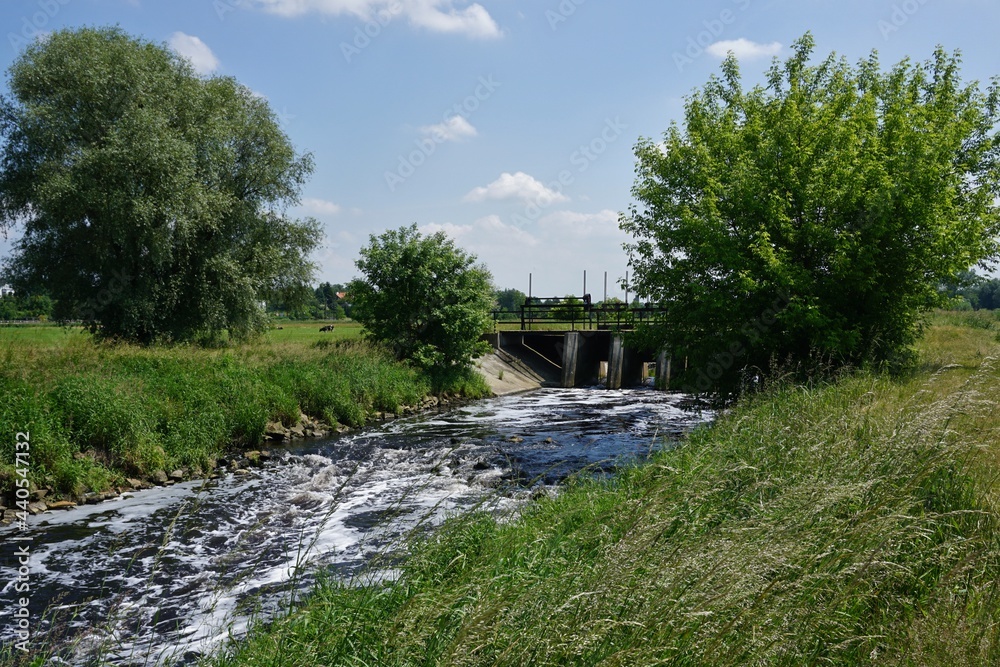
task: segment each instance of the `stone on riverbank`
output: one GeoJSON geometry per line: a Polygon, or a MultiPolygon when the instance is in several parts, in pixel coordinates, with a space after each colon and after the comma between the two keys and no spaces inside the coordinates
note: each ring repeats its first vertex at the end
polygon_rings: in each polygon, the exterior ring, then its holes
{"type": "Polygon", "coordinates": [[[60,501],[56,501],[50,502],[45,503],[48,510],[67,510],[77,506],[77,504],[71,501],[65,500],[60,501]]]}

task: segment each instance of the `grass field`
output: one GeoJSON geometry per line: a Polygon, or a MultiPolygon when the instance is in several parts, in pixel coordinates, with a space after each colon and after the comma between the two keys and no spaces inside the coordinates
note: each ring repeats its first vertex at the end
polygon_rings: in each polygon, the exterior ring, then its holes
{"type": "MultiPolygon", "coordinates": [[[[322,340],[359,339],[362,333],[362,325],[351,321],[342,322],[282,322],[265,333],[261,342],[265,344],[288,343],[310,345],[322,340]],[[320,332],[319,328],[331,323],[335,327],[333,332],[320,332]]],[[[52,350],[62,348],[76,340],[89,340],[89,335],[79,326],[66,327],[55,324],[0,326],[0,350],[12,345],[16,347],[25,346],[52,350]]]]}
{"type": "Polygon", "coordinates": [[[265,341],[269,343],[295,343],[312,344],[320,340],[333,339],[337,340],[344,339],[356,339],[361,337],[363,329],[359,323],[348,321],[342,322],[297,322],[283,323],[272,329],[265,334],[265,341]],[[329,332],[319,332],[320,328],[332,323],[335,331],[329,332]]]}
{"type": "Polygon", "coordinates": [[[127,345],[96,344],[81,329],[46,326],[0,328],[0,397],[0,484],[0,498],[10,498],[15,478],[15,433],[30,432],[29,478],[34,485],[71,497],[121,486],[127,477],[145,477],[159,470],[188,469],[196,475],[212,470],[218,457],[231,448],[260,446],[268,420],[292,426],[303,412],[330,424],[363,425],[376,413],[394,413],[419,403],[429,393],[446,391],[476,397],[489,392],[482,378],[473,374],[457,378],[447,386],[433,386],[431,378],[362,340],[359,326],[338,324],[332,332],[319,332],[322,323],[290,323],[269,332],[257,342],[215,349],[181,346],[146,348],[127,345]]]}
{"type": "Polygon", "coordinates": [[[216,666],[296,665],[839,665],[976,666],[1000,664],[1000,445],[1000,367],[997,320],[985,314],[939,314],[919,345],[919,367],[903,378],[860,372],[811,388],[776,384],[764,393],[746,397],[715,424],[697,431],[682,445],[607,481],[580,480],[507,522],[476,514],[460,517],[416,544],[397,581],[367,586],[322,582],[305,605],[253,634],[210,662],[216,666]]]}

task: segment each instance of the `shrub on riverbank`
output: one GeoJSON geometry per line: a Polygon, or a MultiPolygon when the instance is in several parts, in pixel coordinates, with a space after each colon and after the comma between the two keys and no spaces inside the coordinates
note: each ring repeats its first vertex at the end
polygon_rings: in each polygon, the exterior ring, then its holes
{"type": "MultiPolygon", "coordinates": [[[[259,446],[269,419],[292,425],[302,412],[331,424],[364,425],[376,412],[397,413],[404,405],[416,406],[433,388],[423,372],[395,361],[387,352],[356,339],[326,338],[316,342],[266,342],[216,350],[184,346],[161,348],[97,345],[79,334],[66,334],[59,344],[33,344],[24,340],[8,340],[0,354],[0,433],[6,434],[0,442],[0,495],[13,489],[14,433],[30,431],[29,477],[38,487],[47,486],[59,493],[72,494],[109,489],[129,476],[141,477],[158,470],[189,469],[206,473],[228,448],[259,446]]],[[[462,378],[442,389],[475,397],[489,393],[481,378],[462,378]]]]}
{"type": "Polygon", "coordinates": [[[861,374],[815,389],[787,387],[744,400],[712,427],[698,430],[680,447],[606,481],[580,481],[505,524],[483,515],[461,517],[418,544],[396,582],[365,587],[323,583],[304,607],[258,630],[213,661],[216,666],[330,664],[539,665],[571,664],[782,665],[977,665],[1000,664],[1000,528],[996,477],[999,379],[994,331],[940,325],[929,330],[921,349],[922,369],[904,380],[861,374]]]}

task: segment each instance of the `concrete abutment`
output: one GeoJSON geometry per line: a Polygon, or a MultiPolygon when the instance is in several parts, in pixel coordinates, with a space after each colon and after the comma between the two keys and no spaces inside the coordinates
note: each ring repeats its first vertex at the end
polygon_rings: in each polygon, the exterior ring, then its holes
{"type": "Polygon", "coordinates": [[[483,337],[495,348],[515,357],[545,379],[544,385],[568,388],[597,385],[602,377],[602,365],[607,367],[605,382],[609,390],[643,384],[647,363],[656,363],[656,388],[663,390],[669,389],[670,360],[667,355],[630,348],[621,334],[609,331],[586,331],[501,331],[483,337]]]}

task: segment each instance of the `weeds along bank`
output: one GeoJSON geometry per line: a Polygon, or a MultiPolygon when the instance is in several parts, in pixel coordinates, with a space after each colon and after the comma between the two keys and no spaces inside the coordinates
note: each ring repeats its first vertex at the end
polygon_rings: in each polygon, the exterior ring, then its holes
{"type": "Polygon", "coordinates": [[[267,341],[215,351],[193,347],[150,348],[96,345],[80,332],[48,327],[29,330],[0,330],[0,500],[11,495],[15,477],[15,433],[30,432],[29,478],[35,486],[69,496],[121,486],[127,477],[146,477],[155,472],[186,468],[194,475],[207,473],[226,450],[260,446],[269,420],[293,426],[303,413],[332,425],[361,426],[378,413],[398,413],[406,406],[417,406],[432,391],[448,391],[475,397],[487,391],[479,376],[458,378],[447,387],[432,387],[429,378],[365,343],[349,330],[320,335],[315,326],[270,333],[267,341]]]}
{"type": "Polygon", "coordinates": [[[997,494],[1000,369],[995,326],[970,328],[963,322],[937,322],[921,343],[921,369],[905,380],[860,374],[817,389],[789,387],[744,401],[713,426],[696,431],[681,447],[604,482],[581,481],[505,523],[481,514],[459,518],[416,545],[397,582],[361,587],[322,583],[303,607],[258,630],[213,660],[216,666],[342,664],[573,665],[977,665],[1000,664],[1000,539],[997,494]]]}

